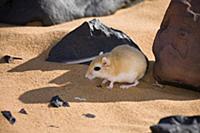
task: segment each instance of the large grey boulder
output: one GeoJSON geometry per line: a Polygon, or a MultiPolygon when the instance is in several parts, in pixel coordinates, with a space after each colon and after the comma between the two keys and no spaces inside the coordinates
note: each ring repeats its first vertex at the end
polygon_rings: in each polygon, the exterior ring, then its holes
{"type": "Polygon", "coordinates": [[[133,1],[135,0],[1,0],[0,3],[0,23],[7,23],[11,24],[24,25],[30,22],[36,21],[40,21],[43,25],[51,25],[73,20],[78,18],[92,16],[98,16],[109,15],[113,13],[117,10],[124,7],[130,6],[133,1]]]}

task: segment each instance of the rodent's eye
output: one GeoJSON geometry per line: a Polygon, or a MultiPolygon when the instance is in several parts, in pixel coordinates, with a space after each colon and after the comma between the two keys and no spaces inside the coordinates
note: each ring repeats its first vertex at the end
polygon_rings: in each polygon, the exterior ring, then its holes
{"type": "Polygon", "coordinates": [[[96,71],[98,71],[102,68],[98,67],[94,67],[95,72],[96,71]]]}

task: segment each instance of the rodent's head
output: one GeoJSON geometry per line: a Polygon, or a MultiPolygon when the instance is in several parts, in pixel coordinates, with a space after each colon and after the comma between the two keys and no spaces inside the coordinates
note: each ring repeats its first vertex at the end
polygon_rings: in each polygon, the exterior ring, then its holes
{"type": "Polygon", "coordinates": [[[107,54],[103,54],[105,55],[101,55],[99,56],[91,62],[87,71],[85,77],[91,80],[95,78],[106,78],[108,76],[110,69],[110,67],[111,63],[109,58],[108,58],[107,54]]]}

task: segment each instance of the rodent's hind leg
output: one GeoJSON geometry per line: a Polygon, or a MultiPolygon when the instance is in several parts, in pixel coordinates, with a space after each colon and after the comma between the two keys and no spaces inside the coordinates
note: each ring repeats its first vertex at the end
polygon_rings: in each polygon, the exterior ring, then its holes
{"type": "Polygon", "coordinates": [[[108,81],[109,80],[105,79],[102,81],[102,84],[106,84],[108,81]]]}
{"type": "Polygon", "coordinates": [[[114,85],[114,81],[110,81],[110,83],[108,87],[106,88],[111,89],[112,89],[114,85]]]}
{"type": "Polygon", "coordinates": [[[123,89],[128,89],[128,88],[137,86],[139,83],[139,81],[137,79],[133,84],[125,85],[120,85],[120,88],[123,89]]]}

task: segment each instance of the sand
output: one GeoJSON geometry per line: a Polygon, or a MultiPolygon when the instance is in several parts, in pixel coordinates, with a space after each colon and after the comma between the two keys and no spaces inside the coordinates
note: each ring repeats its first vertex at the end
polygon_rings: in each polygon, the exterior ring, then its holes
{"type": "Polygon", "coordinates": [[[73,21],[54,26],[44,27],[18,27],[1,24],[0,31],[0,55],[8,54],[18,56],[24,59],[10,64],[0,63],[0,110],[10,110],[18,121],[13,125],[9,124],[0,114],[0,133],[91,133],[150,133],[149,127],[158,122],[160,118],[171,115],[196,115],[200,113],[200,93],[184,89],[168,86],[161,88],[151,85],[155,82],[152,76],[152,65],[154,61],[154,57],[152,51],[152,46],[154,38],[162,20],[170,0],[147,0],[129,8],[123,9],[110,16],[98,17],[101,21],[107,25],[121,30],[128,34],[141,48],[151,61],[150,69],[147,74],[138,86],[125,90],[120,89],[118,84],[110,91],[106,87],[100,88],[95,87],[102,81],[98,80],[89,81],[83,77],[88,67],[84,65],[70,65],[46,62],[45,60],[48,54],[49,49],[65,35],[85,21],[91,20],[93,18],[86,18],[73,21]],[[49,99],[57,94],[69,102],[70,107],[52,108],[48,107],[49,99]],[[94,119],[86,118],[81,114],[90,113],[97,115],[94,119]],[[28,112],[28,115],[17,113],[22,107],[28,112]],[[75,97],[85,98],[87,101],[78,101],[75,97]]]}

